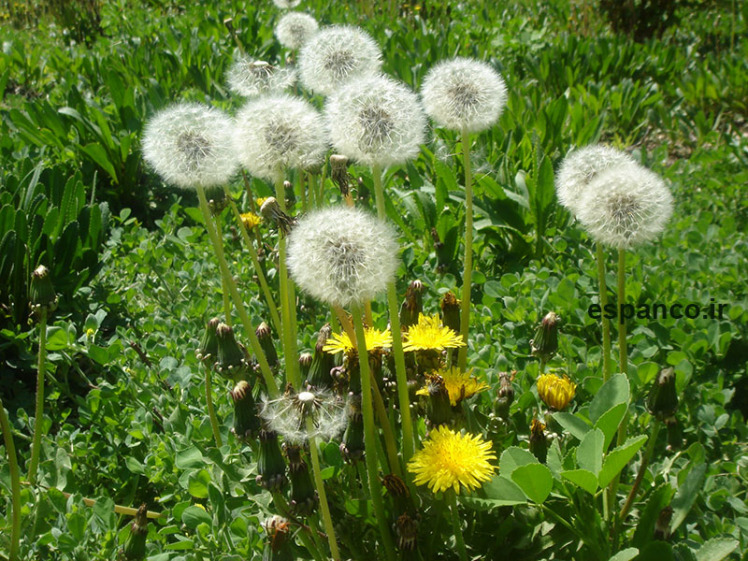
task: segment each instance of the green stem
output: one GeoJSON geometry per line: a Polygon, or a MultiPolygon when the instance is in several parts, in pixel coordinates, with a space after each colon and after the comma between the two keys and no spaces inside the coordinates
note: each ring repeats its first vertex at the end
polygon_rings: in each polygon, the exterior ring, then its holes
{"type": "Polygon", "coordinates": [[[306,419],[306,427],[307,431],[310,435],[309,440],[309,446],[315,484],[319,498],[323,523],[326,532],[331,554],[334,561],[340,561],[341,557],[338,547],[325,490],[322,478],[317,446],[314,436],[310,436],[314,433],[314,426],[312,418],[308,416],[306,419]]]}
{"type": "MultiPolygon", "coordinates": [[[[284,234],[279,230],[278,237],[279,269],[279,284],[281,304],[282,330],[282,340],[287,380],[298,390],[300,390],[300,377],[296,338],[296,326],[292,320],[293,316],[291,309],[294,303],[290,300],[293,292],[288,276],[286,260],[286,240],[284,234]]],[[[284,181],[282,170],[279,169],[276,174],[275,187],[276,199],[282,211],[286,212],[284,181]]]]}
{"type": "Polygon", "coordinates": [[[599,290],[599,300],[601,308],[601,318],[602,326],[603,346],[602,351],[603,367],[602,371],[603,375],[603,382],[607,381],[611,374],[611,342],[610,321],[605,314],[605,309],[608,303],[607,288],[605,274],[605,255],[601,244],[596,243],[596,254],[599,290]]]}
{"type": "MultiPolygon", "coordinates": [[[[396,287],[394,282],[389,282],[387,288],[387,297],[390,323],[393,341],[392,346],[392,353],[395,361],[396,383],[403,435],[402,446],[404,464],[408,462],[414,453],[415,447],[414,431],[410,408],[410,401],[407,382],[407,377],[403,346],[396,287]]],[[[382,180],[382,171],[379,166],[373,165],[372,170],[378,216],[380,220],[386,221],[386,215],[384,191],[382,180]]]]}
{"type": "Polygon", "coordinates": [[[658,434],[662,424],[660,420],[655,418],[651,435],[636,477],[625,503],[620,513],[619,522],[623,523],[633,504],[635,497],[640,486],[654,451],[658,434]]]}
{"type": "Polygon", "coordinates": [[[40,457],[43,426],[44,392],[46,372],[46,350],[47,318],[48,310],[43,306],[40,311],[39,328],[39,345],[38,358],[37,381],[35,409],[34,433],[33,437],[30,462],[28,470],[28,480],[33,486],[36,482],[36,478],[40,457]]]}
{"type": "Polygon", "coordinates": [[[468,130],[463,128],[461,135],[461,140],[463,151],[463,163],[465,175],[464,179],[466,212],[465,229],[465,250],[460,323],[460,330],[465,346],[460,348],[458,354],[458,365],[461,371],[467,371],[467,357],[470,314],[470,301],[472,278],[472,255],[473,233],[473,202],[472,175],[470,157],[470,139],[468,130]]]}
{"type": "Polygon", "coordinates": [[[239,224],[239,228],[246,246],[247,246],[262,291],[275,329],[278,334],[282,333],[281,329],[282,327],[280,317],[270,289],[261,266],[259,260],[256,250],[247,230],[241,219],[241,215],[236,205],[231,197],[228,187],[224,185],[224,190],[236,220],[239,224]]]}
{"type": "Polygon", "coordinates": [[[618,254],[618,302],[619,326],[618,335],[620,366],[620,372],[627,375],[627,367],[628,363],[627,356],[627,333],[625,319],[621,314],[621,308],[625,303],[626,292],[625,291],[625,249],[619,249],[618,254]]]}
{"type": "Polygon", "coordinates": [[[402,472],[399,461],[394,435],[381,394],[378,387],[374,374],[372,372],[371,379],[371,383],[374,405],[384,437],[386,453],[391,472],[402,478],[402,472]]]}
{"type": "Polygon", "coordinates": [[[11,490],[11,525],[9,555],[9,561],[19,561],[20,541],[21,506],[20,495],[20,473],[15,448],[11,425],[8,416],[7,417],[1,398],[0,400],[0,429],[2,429],[6,451],[7,451],[10,476],[11,490]]]}
{"type": "Polygon", "coordinates": [[[376,443],[376,438],[371,387],[371,374],[368,359],[368,353],[366,347],[365,334],[362,319],[362,312],[360,304],[353,304],[352,310],[361,375],[362,403],[362,410],[364,425],[365,460],[366,464],[369,487],[375,515],[379,527],[383,545],[388,561],[394,561],[395,554],[389,527],[385,514],[378,474],[376,443]]]}
{"type": "Polygon", "coordinates": [[[304,175],[303,171],[299,170],[298,177],[300,192],[302,212],[306,212],[308,209],[307,195],[305,182],[304,175]]]}
{"type": "MultiPolygon", "coordinates": [[[[303,524],[299,523],[301,527],[301,531],[297,534],[305,547],[316,561],[324,561],[326,557],[321,554],[314,538],[315,534],[315,530],[303,524]]],[[[279,492],[275,492],[271,495],[281,515],[289,519],[293,518],[288,504],[283,495],[279,492]]]]}
{"type": "MultiPolygon", "coordinates": [[[[222,299],[224,311],[225,321],[227,325],[232,326],[231,307],[229,292],[226,280],[222,275],[221,279],[222,285],[222,299]]],[[[219,219],[217,216],[214,222],[218,239],[223,241],[223,237],[219,219]]],[[[221,257],[225,259],[225,254],[222,242],[216,247],[216,251],[220,251],[221,257]]]]}
{"type": "Polygon", "coordinates": [[[457,507],[456,494],[451,488],[444,493],[451,512],[451,521],[453,530],[460,559],[460,561],[468,561],[467,553],[457,507]]]}
{"type": "Polygon", "coordinates": [[[211,370],[207,365],[205,368],[205,389],[207,409],[209,414],[209,417],[214,439],[218,448],[222,447],[222,440],[220,434],[219,426],[212,399],[211,378],[211,370]]]}
{"type": "Polygon", "coordinates": [[[205,222],[207,232],[215,250],[222,276],[226,279],[230,294],[254,353],[258,361],[268,393],[271,398],[278,397],[279,391],[266,357],[258,340],[250,319],[229,269],[223,254],[216,249],[221,243],[213,226],[203,187],[197,186],[197,192],[200,206],[205,222]]]}

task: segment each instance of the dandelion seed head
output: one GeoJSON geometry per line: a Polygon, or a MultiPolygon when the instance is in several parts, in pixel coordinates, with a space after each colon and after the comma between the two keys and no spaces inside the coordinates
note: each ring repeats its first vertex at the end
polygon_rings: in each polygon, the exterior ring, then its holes
{"type": "Polygon", "coordinates": [[[327,149],[327,135],[321,115],[307,101],[288,95],[280,95],[263,96],[244,105],[237,115],[237,124],[235,138],[235,146],[241,163],[251,174],[264,179],[273,180],[278,170],[285,168],[299,168],[304,169],[321,164],[327,149]]]}
{"type": "Polygon", "coordinates": [[[143,157],[166,182],[185,189],[200,187],[210,187],[225,184],[237,170],[238,164],[232,141],[232,133],[234,126],[232,119],[219,110],[211,107],[190,103],[179,103],[160,111],[147,123],[142,140],[143,157]]]}
{"type": "Polygon", "coordinates": [[[292,9],[298,6],[301,2],[301,0],[273,0],[274,5],[278,8],[286,10],[287,9],[292,9]]]}
{"type": "Polygon", "coordinates": [[[398,246],[396,234],[388,224],[359,209],[344,207],[334,207],[313,212],[301,218],[289,235],[287,264],[291,275],[300,288],[318,300],[333,305],[345,306],[362,303],[373,298],[386,289],[387,283],[393,279],[398,265],[398,246]]]}
{"type": "Polygon", "coordinates": [[[275,34],[279,42],[288,49],[296,50],[303,46],[313,35],[317,33],[319,26],[315,18],[305,13],[299,12],[289,12],[280,18],[275,29],[275,34]]]}
{"type": "Polygon", "coordinates": [[[293,69],[274,66],[264,61],[256,60],[241,54],[233,63],[227,72],[227,81],[232,92],[238,95],[249,98],[270,93],[278,93],[292,86],[296,80],[296,74],[293,69]]]}
{"type": "Polygon", "coordinates": [[[439,126],[453,130],[467,130],[467,132],[478,132],[493,126],[498,119],[507,101],[507,88],[502,76],[486,63],[472,59],[458,57],[437,64],[426,74],[421,91],[425,111],[439,126]]]}
{"type": "Polygon", "coordinates": [[[555,182],[557,195],[560,204],[565,207],[576,216],[579,212],[580,202],[583,194],[592,180],[602,172],[610,168],[635,163],[632,157],[622,151],[603,145],[590,145],[576,150],[567,155],[563,161],[557,173],[555,182]]]}
{"type": "Polygon", "coordinates": [[[638,164],[633,163],[610,168],[598,174],[590,183],[582,195],[578,210],[578,219],[594,240],[604,245],[619,249],[629,249],[653,240],[662,233],[673,211],[672,195],[661,178],[656,174],[638,164]]]}
{"type": "Polygon", "coordinates": [[[343,85],[351,80],[377,74],[381,67],[381,53],[378,45],[371,37],[359,28],[348,26],[330,26],[318,31],[301,48],[298,65],[301,83],[308,89],[315,93],[329,95],[343,85]]]}
{"type": "Polygon", "coordinates": [[[416,95],[403,84],[384,76],[379,75],[354,81],[344,86],[332,95],[327,103],[325,112],[332,143],[336,150],[348,157],[368,165],[379,165],[384,167],[401,163],[416,157],[425,138],[426,119],[416,95]]]}
{"type": "Polygon", "coordinates": [[[266,423],[268,428],[282,436],[288,444],[301,444],[312,438],[317,438],[327,441],[342,434],[347,424],[347,416],[346,401],[327,390],[321,389],[315,389],[314,391],[288,392],[280,398],[263,401],[260,410],[260,416],[266,423]],[[311,431],[307,424],[307,418],[312,421],[311,431]]]}

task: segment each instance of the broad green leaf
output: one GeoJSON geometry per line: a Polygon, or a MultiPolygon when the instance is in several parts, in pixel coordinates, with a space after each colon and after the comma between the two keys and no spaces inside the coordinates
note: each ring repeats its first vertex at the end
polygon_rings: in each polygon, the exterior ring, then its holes
{"type": "Polygon", "coordinates": [[[598,483],[597,476],[589,470],[583,469],[578,469],[574,470],[561,471],[561,476],[576,485],[580,487],[589,493],[594,494],[598,488],[598,483]]]}
{"type": "Polygon", "coordinates": [[[671,545],[668,543],[660,541],[654,541],[642,550],[634,559],[634,561],[674,561],[674,557],[671,545]]]}
{"type": "Polygon", "coordinates": [[[188,491],[194,498],[204,499],[208,497],[208,489],[211,479],[210,473],[206,469],[202,469],[191,474],[189,478],[188,491]]]}
{"type": "Polygon", "coordinates": [[[183,511],[181,519],[182,521],[188,528],[195,529],[199,524],[204,523],[211,525],[212,521],[212,517],[208,514],[204,508],[197,506],[189,506],[183,511]]]}
{"type": "Polygon", "coordinates": [[[606,456],[601,470],[598,477],[599,486],[604,487],[608,485],[618,473],[620,473],[623,469],[648,439],[645,434],[635,438],[629,439],[625,444],[614,449],[606,456]]]}
{"type": "Polygon", "coordinates": [[[516,447],[509,447],[501,454],[500,461],[500,473],[505,477],[510,477],[513,471],[519,467],[529,464],[537,464],[538,460],[533,454],[526,450],[516,447]]]}
{"type": "Polygon", "coordinates": [[[610,558],[609,561],[630,561],[636,557],[639,553],[639,549],[635,548],[627,548],[617,553],[610,558]]]}
{"type": "Polygon", "coordinates": [[[553,414],[553,418],[566,430],[574,437],[580,440],[588,433],[591,428],[583,419],[573,414],[565,412],[558,412],[553,414]]]}
{"type": "Polygon", "coordinates": [[[627,377],[623,374],[616,374],[609,379],[600,389],[595,396],[589,406],[589,418],[594,423],[605,413],[617,405],[623,403],[628,403],[630,396],[630,389],[627,377]]]}
{"type": "Polygon", "coordinates": [[[482,490],[486,498],[481,500],[485,500],[496,506],[508,506],[527,503],[527,499],[521,489],[512,481],[503,476],[496,475],[490,481],[483,485],[482,490]]]}
{"type": "Polygon", "coordinates": [[[177,452],[175,460],[176,467],[183,469],[187,469],[206,466],[201,452],[195,446],[177,452]]]}
{"type": "Polygon", "coordinates": [[[105,149],[100,144],[93,143],[85,145],[81,149],[93,162],[97,164],[110,176],[114,183],[118,183],[117,173],[105,149]]]}
{"type": "Polygon", "coordinates": [[[702,545],[696,553],[696,557],[697,561],[720,561],[736,550],[739,544],[737,540],[730,538],[715,538],[709,540],[702,545]]]}
{"type": "Polygon", "coordinates": [[[619,426],[627,411],[628,407],[627,403],[620,403],[600,416],[600,417],[595,424],[595,428],[603,431],[605,438],[603,449],[607,450],[616,434],[619,426]]]}
{"type": "Polygon", "coordinates": [[[678,490],[671,504],[673,511],[670,527],[671,534],[682,524],[691,508],[702,487],[706,471],[706,463],[701,463],[694,466],[688,474],[685,480],[678,490]]]}
{"type": "Polygon", "coordinates": [[[641,548],[645,546],[654,539],[655,524],[662,510],[670,504],[674,491],[669,484],[663,484],[655,489],[648,497],[642,511],[633,536],[632,545],[641,548]]]}
{"type": "Polygon", "coordinates": [[[606,437],[600,429],[594,429],[586,434],[580,443],[577,449],[576,455],[578,467],[593,473],[596,478],[602,468],[603,454],[603,445],[606,437]]]}
{"type": "Polygon", "coordinates": [[[531,500],[539,504],[543,503],[549,495],[553,486],[553,477],[549,469],[544,465],[536,463],[534,464],[529,464],[518,467],[512,472],[512,479],[531,500]]]}
{"type": "Polygon", "coordinates": [[[67,330],[59,326],[51,326],[47,328],[47,336],[46,349],[49,351],[55,351],[65,349],[68,347],[71,342],[67,330]]]}
{"type": "Polygon", "coordinates": [[[637,374],[639,381],[641,385],[646,385],[650,383],[655,377],[660,370],[660,366],[653,362],[645,362],[637,365],[637,374]]]}

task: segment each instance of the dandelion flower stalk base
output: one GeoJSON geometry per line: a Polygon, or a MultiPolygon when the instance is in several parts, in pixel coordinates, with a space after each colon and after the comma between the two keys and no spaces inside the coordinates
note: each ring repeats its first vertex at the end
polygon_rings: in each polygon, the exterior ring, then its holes
{"type": "Polygon", "coordinates": [[[461,140],[463,151],[464,180],[466,208],[465,231],[465,251],[462,293],[462,304],[460,320],[460,332],[466,345],[458,350],[458,367],[465,372],[467,368],[467,346],[470,316],[470,301],[472,278],[472,253],[473,231],[473,205],[472,174],[470,158],[470,139],[468,130],[464,127],[461,134],[461,140]]]}
{"type": "Polygon", "coordinates": [[[206,405],[208,412],[212,431],[215,442],[219,449],[222,445],[222,440],[220,434],[219,426],[212,399],[212,395],[211,372],[210,368],[206,366],[205,371],[205,383],[206,405]]]}
{"type": "MultiPolygon", "coordinates": [[[[603,382],[607,381],[611,374],[611,344],[610,321],[603,313],[601,320],[602,324],[602,336],[603,340],[602,357],[603,365],[602,370],[603,378],[603,382]]],[[[599,290],[599,301],[602,310],[605,310],[608,303],[607,286],[605,275],[605,256],[602,245],[598,243],[596,245],[596,255],[599,290]]]]}
{"type": "MultiPolygon", "coordinates": [[[[328,502],[321,473],[319,457],[315,436],[310,436],[309,441],[309,448],[312,465],[314,482],[319,498],[323,524],[326,532],[332,558],[335,561],[340,561],[341,558],[332,521],[328,502]]],[[[306,426],[308,434],[313,435],[315,431],[313,419],[309,415],[306,419],[306,426]]]]}
{"type": "Polygon", "coordinates": [[[456,493],[451,489],[446,491],[445,496],[447,502],[450,510],[450,515],[453,531],[455,538],[460,561],[468,561],[467,553],[462,530],[461,523],[459,516],[456,498],[456,493]]]}
{"type": "Polygon", "coordinates": [[[33,485],[36,483],[36,475],[40,459],[41,447],[41,441],[43,426],[43,416],[46,369],[46,346],[47,324],[48,310],[44,307],[40,308],[39,331],[39,343],[36,396],[35,405],[35,412],[34,431],[28,475],[29,482],[33,485]]]}
{"type": "Polygon", "coordinates": [[[11,487],[11,524],[9,550],[9,561],[20,561],[19,550],[21,520],[20,479],[20,474],[14,442],[11,425],[3,405],[2,400],[0,400],[0,428],[3,434],[5,447],[7,453],[11,487]]]}

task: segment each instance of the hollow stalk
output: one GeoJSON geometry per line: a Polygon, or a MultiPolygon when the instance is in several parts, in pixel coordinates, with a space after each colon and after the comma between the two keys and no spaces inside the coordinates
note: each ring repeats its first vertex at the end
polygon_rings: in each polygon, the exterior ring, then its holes
{"type": "Polygon", "coordinates": [[[462,372],[467,371],[467,357],[470,314],[470,301],[472,278],[473,211],[472,174],[470,156],[470,139],[468,130],[464,127],[461,133],[461,140],[463,151],[464,181],[465,193],[465,250],[461,308],[460,323],[460,330],[465,346],[460,348],[458,354],[458,366],[462,372]]]}

